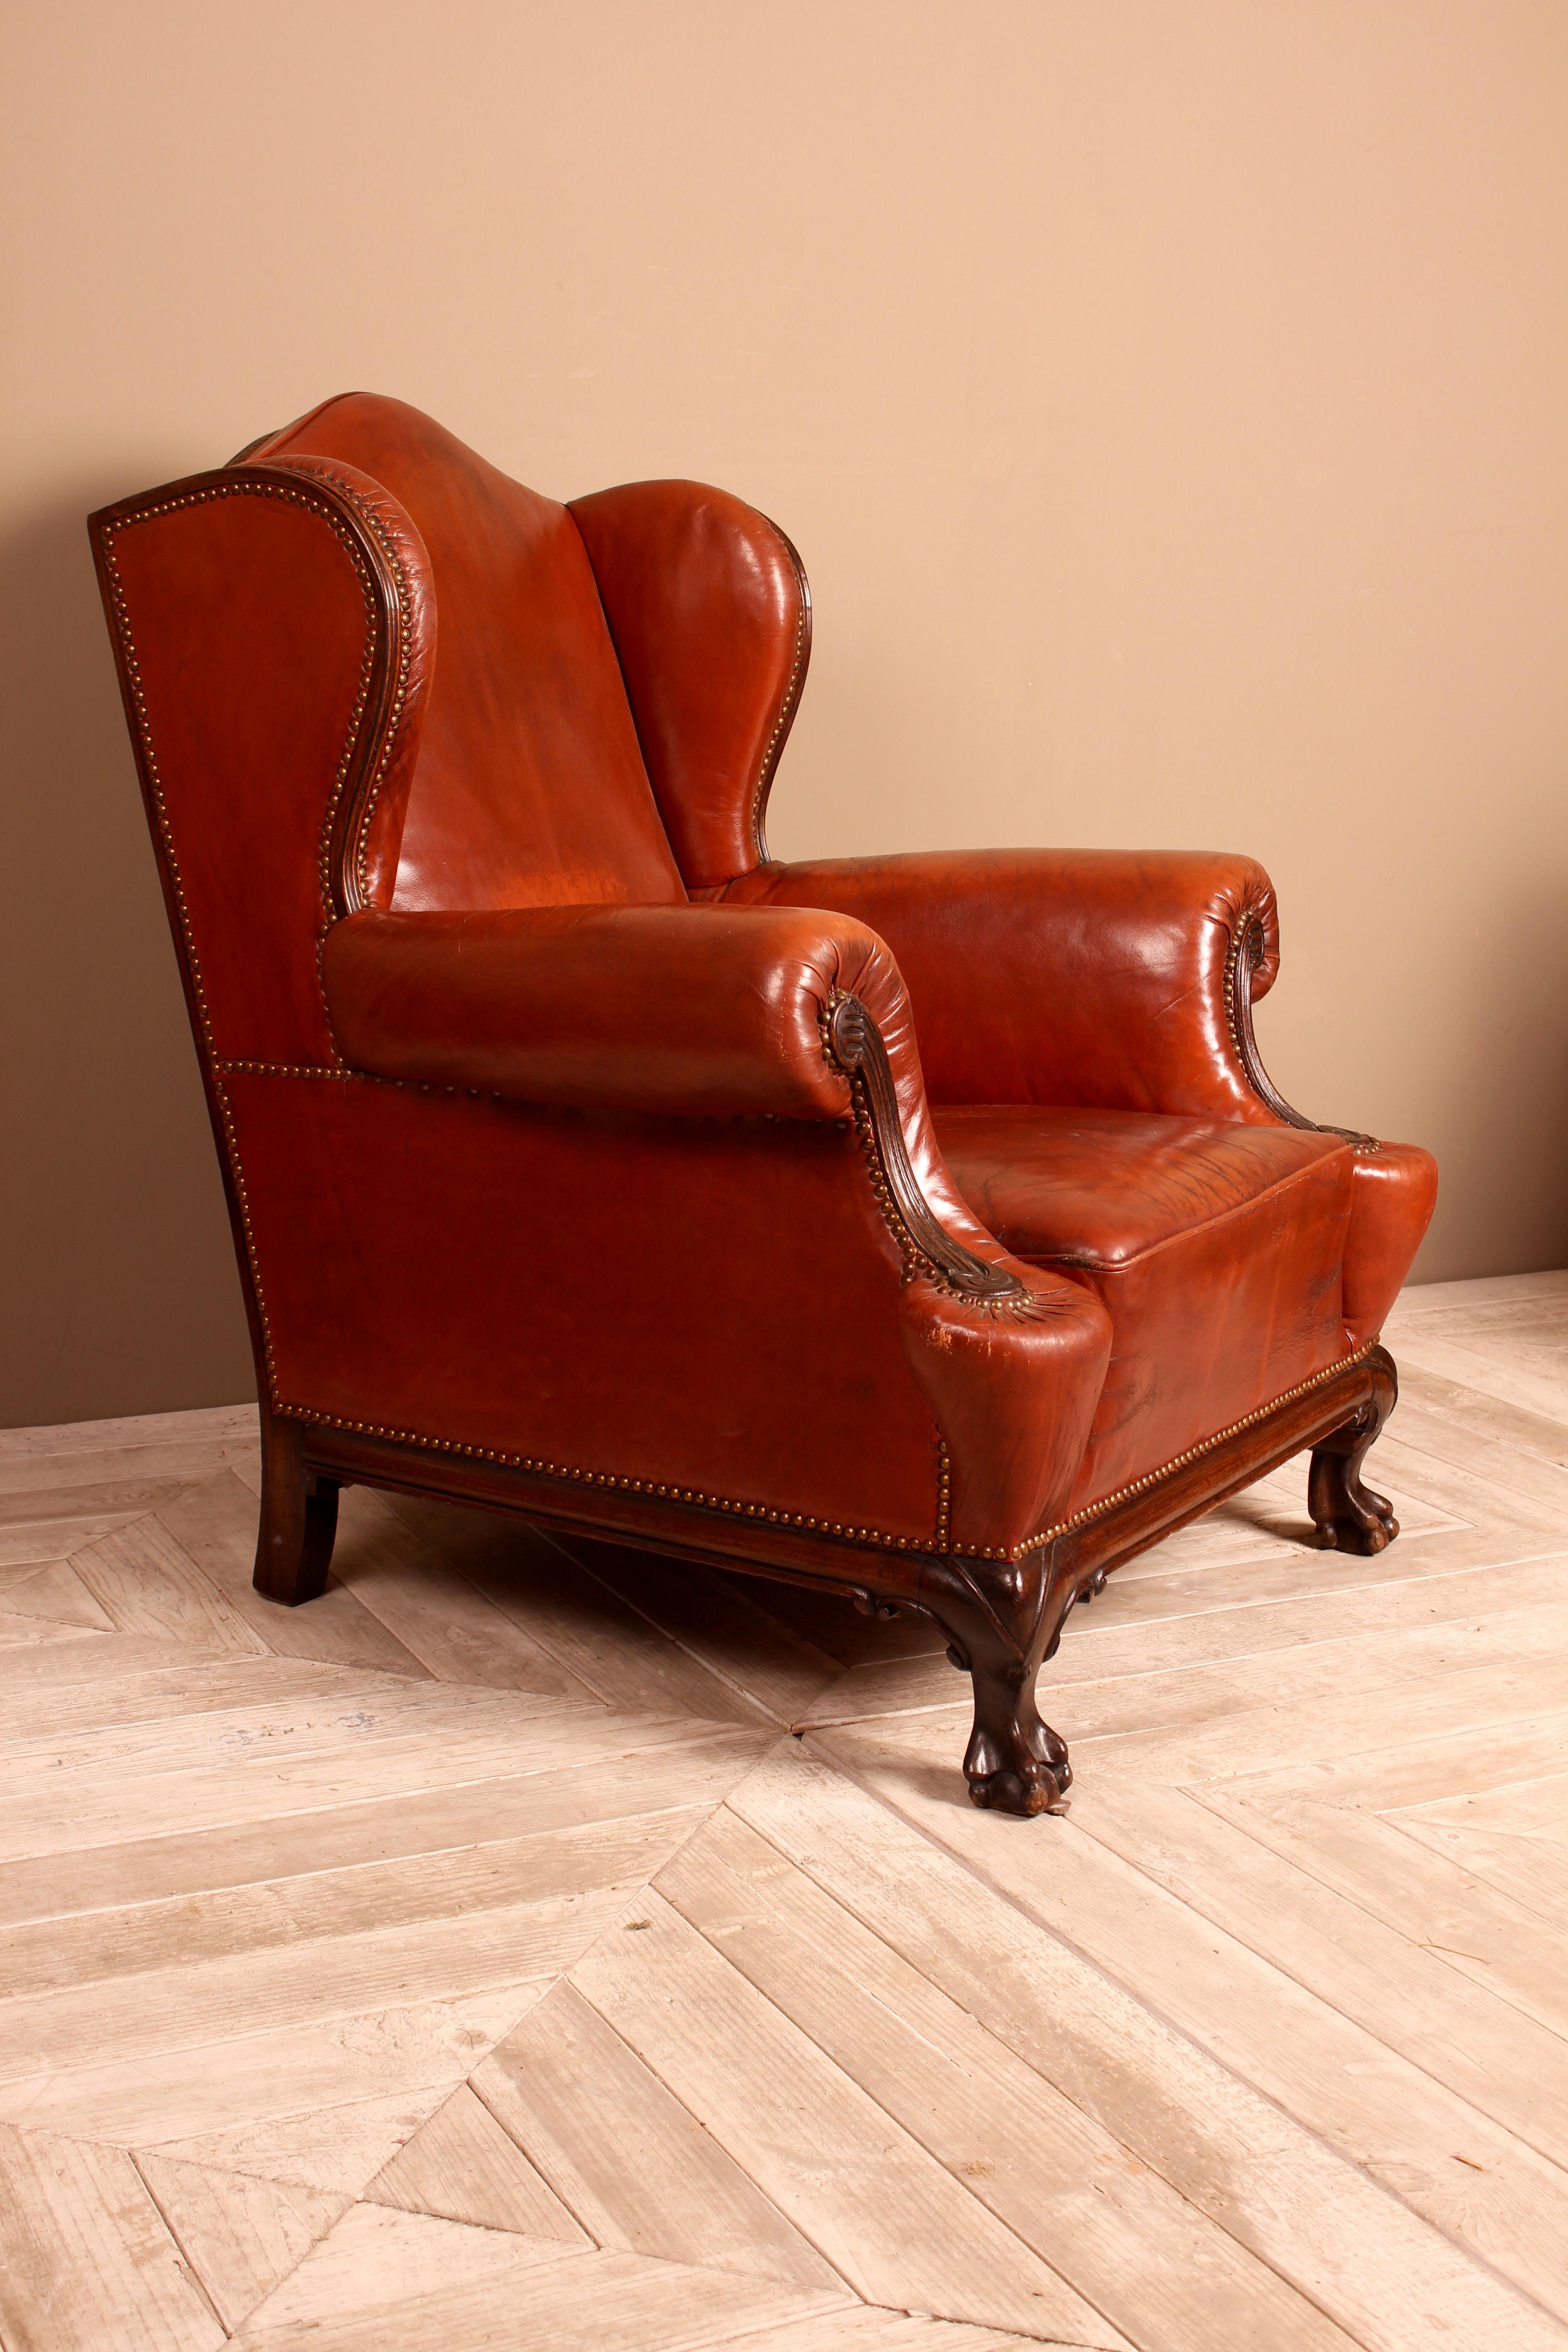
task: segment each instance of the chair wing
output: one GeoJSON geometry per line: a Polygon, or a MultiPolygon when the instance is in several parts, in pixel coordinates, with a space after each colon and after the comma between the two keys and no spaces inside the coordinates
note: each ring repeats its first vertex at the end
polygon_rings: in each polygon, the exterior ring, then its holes
{"type": "Polygon", "coordinates": [[[355,468],[296,461],[231,466],[131,499],[93,520],[98,565],[198,1039],[215,1060],[304,1066],[335,1059],[318,971],[321,940],[338,915],[391,897],[411,775],[418,754],[436,650],[435,603],[426,550],[405,511],[355,468]]]}
{"type": "Polygon", "coordinates": [[[439,605],[441,641],[402,835],[392,902],[409,908],[496,908],[571,903],[672,904],[686,895],[648,781],[596,585],[578,529],[563,506],[514,481],[418,410],[377,395],[353,393],[334,400],[247,454],[248,465],[304,459],[353,467],[372,478],[411,518],[428,551],[439,605]]]}
{"type": "Polygon", "coordinates": [[[570,507],[593,565],[658,804],[689,891],[709,890],[749,871],[766,856],[763,824],[768,793],[804,687],[810,649],[811,607],[806,578],[794,547],[778,528],[735,497],[698,484],[677,480],[633,483],[574,500],[570,507]]]}

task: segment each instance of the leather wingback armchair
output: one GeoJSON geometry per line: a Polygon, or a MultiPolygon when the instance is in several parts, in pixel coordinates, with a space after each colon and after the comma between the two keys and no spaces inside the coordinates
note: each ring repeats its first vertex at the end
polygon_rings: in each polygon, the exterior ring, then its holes
{"type": "Polygon", "coordinates": [[[1111,1568],[1307,1445],[1319,1540],[1373,1552],[1397,1531],[1359,1470],[1395,1391],[1377,1334],[1433,1210],[1436,1171],[1426,1152],[1310,1124],[1279,1099],[1258,1063],[1250,1013],[1279,963],[1274,892],[1243,856],[1021,851],[776,864],[764,847],[763,808],[807,667],[809,592],[790,542],[738,499],[686,482],[636,483],[561,506],[510,480],[416,411],[357,394],[336,399],[218,469],[129,500],[92,518],[100,573],[232,1211],[262,1394],[264,1486],[256,1583],[289,1603],[322,1590],[341,1485],[357,1481],[509,1507],[534,1520],[848,1593],[870,1612],[928,1612],[973,1677],[976,1718],[965,1766],[974,1801],[1026,1815],[1049,1808],[1070,1779],[1064,1745],[1036,1712],[1033,1685],[1068,1612],[1111,1568]]]}

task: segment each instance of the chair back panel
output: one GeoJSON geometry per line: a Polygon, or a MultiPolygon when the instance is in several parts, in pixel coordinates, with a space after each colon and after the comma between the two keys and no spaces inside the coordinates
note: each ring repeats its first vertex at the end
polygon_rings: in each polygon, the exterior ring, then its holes
{"type": "Polygon", "coordinates": [[[409,908],[491,908],[544,904],[679,902],[686,895],[648,780],[592,568],[576,526],[565,508],[512,481],[420,412],[379,395],[343,394],[247,454],[251,464],[303,455],[345,462],[375,478],[407,510],[429,550],[437,607],[436,664],[407,805],[392,904],[409,908]]]}

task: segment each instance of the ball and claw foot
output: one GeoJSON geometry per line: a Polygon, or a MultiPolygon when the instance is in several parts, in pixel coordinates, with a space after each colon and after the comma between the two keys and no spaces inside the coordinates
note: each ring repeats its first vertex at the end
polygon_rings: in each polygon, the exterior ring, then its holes
{"type": "Polygon", "coordinates": [[[1363,1458],[1378,1433],[1384,1416],[1367,1408],[1342,1430],[1333,1433],[1312,1450],[1309,1480],[1309,1510],[1314,1524],[1317,1546],[1370,1557],[1387,1548],[1400,1530],[1390,1501],[1363,1485],[1359,1475],[1363,1458]]]}
{"type": "Polygon", "coordinates": [[[1352,1508],[1315,1522],[1315,1543],[1321,1549],[1336,1549],[1354,1555],[1373,1556],[1385,1549],[1399,1534],[1399,1524],[1387,1499],[1364,1487],[1358,1490],[1352,1508]]]}
{"type": "Polygon", "coordinates": [[[1034,1690],[1039,1664],[1051,1651],[1073,1597],[1065,1582],[1052,1591],[1048,1564],[1035,1559],[1006,1573],[994,1570],[986,1594],[960,1570],[948,1570],[946,1591],[921,1603],[951,1636],[947,1654],[952,1664],[971,1676],[974,1717],[963,1767],[971,1801],[976,1807],[1026,1819],[1059,1810],[1073,1780],[1066,1743],[1038,1715],[1034,1690]]]}
{"type": "Polygon", "coordinates": [[[1031,1696],[999,1708],[986,1708],[988,1720],[982,1722],[977,1691],[977,1720],[964,1764],[971,1801],[978,1807],[1027,1818],[1057,1809],[1071,1784],[1072,1775],[1066,1743],[1037,1716],[1031,1696]]]}

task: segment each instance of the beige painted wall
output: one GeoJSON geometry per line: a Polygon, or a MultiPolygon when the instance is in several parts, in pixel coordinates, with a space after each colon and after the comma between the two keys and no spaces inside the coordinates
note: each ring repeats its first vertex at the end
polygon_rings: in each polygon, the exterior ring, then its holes
{"type": "Polygon", "coordinates": [[[780,853],[1007,842],[1238,846],[1264,858],[1283,901],[1285,969],[1259,1024],[1277,1079],[1308,1110],[1435,1146],[1446,1190],[1421,1271],[1431,1277],[1535,1267],[1567,1258],[1568,961],[1563,814],[1568,730],[1568,9],[1515,0],[801,0],[788,12],[693,0],[278,1],[263,15],[208,0],[53,0],[15,27],[3,166],[11,254],[0,537],[10,689],[5,873],[7,1337],[0,1421],[66,1418],[239,1398],[251,1380],[220,1194],[98,613],[81,517],[93,503],[210,464],[332,391],[363,385],[407,397],[551,493],[670,472],[721,481],[777,516],[803,548],[817,599],[816,665],[772,818],[780,853]]]}

